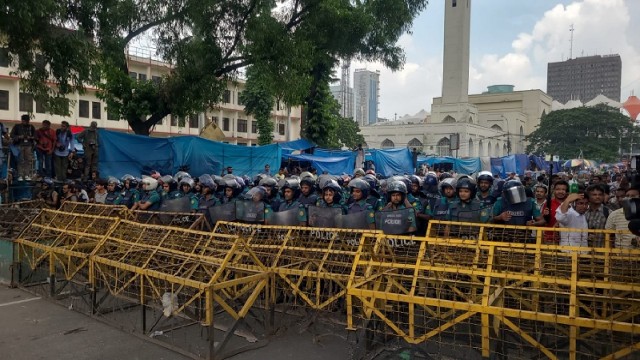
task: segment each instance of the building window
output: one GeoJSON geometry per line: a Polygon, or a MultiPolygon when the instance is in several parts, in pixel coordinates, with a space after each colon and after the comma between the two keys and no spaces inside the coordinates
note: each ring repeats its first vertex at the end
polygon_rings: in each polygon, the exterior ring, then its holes
{"type": "Polygon", "coordinates": [[[219,122],[218,117],[212,117],[212,123],[216,124],[214,125],[219,125],[218,122],[219,122]]]}
{"type": "Polygon", "coordinates": [[[8,48],[0,48],[0,67],[8,67],[9,65],[9,53],[8,48]]]}
{"type": "Polygon", "coordinates": [[[145,74],[139,73],[138,76],[138,80],[141,81],[146,81],[147,79],[147,75],[145,74]]]}
{"type": "Polygon", "coordinates": [[[245,119],[238,119],[237,122],[237,131],[239,132],[246,133],[247,131],[247,120],[245,119]]]}
{"type": "Polygon", "coordinates": [[[129,72],[129,77],[134,80],[137,80],[137,75],[139,75],[135,72],[129,72]]]}
{"type": "Polygon", "coordinates": [[[252,128],[251,132],[255,134],[257,133],[257,121],[252,121],[252,128]]]}
{"type": "Polygon", "coordinates": [[[162,78],[159,76],[152,76],[152,80],[154,84],[159,85],[161,82],[162,78]]]}
{"type": "Polygon", "coordinates": [[[238,146],[247,146],[247,144],[245,143],[237,143],[238,146]]]}
{"type": "Polygon", "coordinates": [[[437,155],[440,156],[451,156],[451,146],[450,148],[451,143],[449,138],[445,137],[440,140],[437,144],[437,155]]]}
{"type": "Polygon", "coordinates": [[[389,139],[385,139],[381,144],[381,146],[383,149],[390,148],[394,148],[395,146],[394,142],[389,139]]]}
{"type": "Polygon", "coordinates": [[[84,100],[80,100],[79,103],[79,111],[78,116],[82,118],[89,118],[89,101],[84,100]]]}
{"type": "Polygon", "coordinates": [[[0,90],[0,110],[9,110],[9,91],[4,90],[0,90]]]}
{"type": "Polygon", "coordinates": [[[279,135],[285,135],[285,124],[281,123],[279,124],[278,125],[278,131],[279,135]]]}
{"type": "Polygon", "coordinates": [[[242,94],[242,93],[240,90],[238,93],[237,99],[238,97],[238,105],[239,105],[243,106],[244,104],[244,103],[241,98],[242,94]]]}
{"type": "Polygon", "coordinates": [[[452,0],[452,7],[457,7],[457,0],[452,0]]]}
{"type": "Polygon", "coordinates": [[[19,96],[19,111],[22,112],[29,112],[29,113],[33,112],[33,96],[30,94],[24,93],[20,93],[19,96]]]}
{"type": "Polygon", "coordinates": [[[95,119],[101,119],[101,103],[99,102],[92,102],[92,118],[95,119]]]}
{"type": "Polygon", "coordinates": [[[36,100],[36,113],[38,113],[42,114],[46,112],[46,108],[44,102],[45,101],[40,101],[36,100]]]}
{"type": "Polygon", "coordinates": [[[223,94],[223,102],[226,103],[231,103],[231,94],[230,90],[225,90],[223,94]]]}
{"type": "Polygon", "coordinates": [[[189,127],[192,128],[198,128],[199,126],[199,118],[198,114],[193,114],[189,115],[189,127]]]}
{"type": "Polygon", "coordinates": [[[228,118],[223,118],[223,131],[229,131],[230,125],[230,119],[228,118]]]}
{"type": "Polygon", "coordinates": [[[40,54],[36,54],[35,59],[35,63],[36,69],[41,70],[39,71],[44,71],[46,66],[46,62],[44,56],[40,54]]]}
{"type": "Polygon", "coordinates": [[[178,126],[178,118],[177,116],[172,114],[171,117],[170,122],[170,126],[174,126],[172,127],[178,126]]]}
{"type": "Polygon", "coordinates": [[[70,103],[69,99],[65,98],[58,98],[51,100],[55,103],[54,105],[54,109],[57,108],[54,112],[54,115],[67,116],[70,114],[69,109],[70,103]]]}

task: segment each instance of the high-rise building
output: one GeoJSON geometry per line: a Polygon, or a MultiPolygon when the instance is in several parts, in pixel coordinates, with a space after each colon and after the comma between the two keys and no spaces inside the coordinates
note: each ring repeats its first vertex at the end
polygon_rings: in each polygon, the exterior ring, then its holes
{"type": "Polygon", "coordinates": [[[380,72],[378,71],[373,72],[365,69],[356,69],[354,75],[355,110],[356,117],[355,120],[360,126],[375,124],[377,122],[379,101],[380,81],[379,82],[380,72]]]}
{"type": "Polygon", "coordinates": [[[338,102],[340,105],[340,116],[347,118],[354,118],[354,113],[353,109],[354,103],[354,98],[353,89],[349,87],[345,88],[341,85],[336,85],[334,86],[330,86],[330,90],[333,96],[338,102]]]}
{"type": "Polygon", "coordinates": [[[555,100],[561,103],[565,103],[570,100],[579,100],[584,103],[589,101],[601,94],[611,99],[619,102],[621,99],[621,59],[619,55],[616,54],[612,55],[600,55],[575,58],[560,62],[548,63],[547,80],[547,93],[555,100]]]}

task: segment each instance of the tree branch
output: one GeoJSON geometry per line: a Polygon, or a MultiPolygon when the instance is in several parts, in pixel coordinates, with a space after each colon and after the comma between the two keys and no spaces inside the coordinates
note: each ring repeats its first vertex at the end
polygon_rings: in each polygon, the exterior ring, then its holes
{"type": "Polygon", "coordinates": [[[187,12],[183,10],[152,22],[146,24],[135,30],[130,32],[123,40],[123,45],[126,46],[129,42],[142,33],[154,27],[159,25],[176,19],[181,16],[187,12]]]}
{"type": "Polygon", "coordinates": [[[243,31],[246,25],[247,20],[250,14],[254,11],[257,1],[254,0],[241,19],[239,25],[236,29],[236,34],[233,42],[231,46],[223,58],[223,62],[227,62],[229,58],[233,53],[243,35],[243,31]]]}

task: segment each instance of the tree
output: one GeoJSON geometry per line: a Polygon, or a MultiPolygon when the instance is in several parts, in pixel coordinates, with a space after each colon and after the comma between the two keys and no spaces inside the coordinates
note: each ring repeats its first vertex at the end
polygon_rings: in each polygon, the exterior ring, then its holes
{"type": "Polygon", "coordinates": [[[337,136],[341,147],[346,147],[351,149],[355,148],[360,144],[364,144],[365,142],[363,135],[359,134],[360,130],[358,123],[353,120],[353,118],[347,118],[339,116],[337,119],[337,136]]]}
{"type": "Polygon", "coordinates": [[[565,110],[556,110],[542,117],[540,124],[534,132],[525,138],[530,144],[527,148],[527,152],[541,154],[553,154],[565,159],[577,158],[581,153],[584,159],[591,159],[608,162],[619,160],[619,149],[627,149],[632,142],[637,142],[639,133],[628,117],[622,114],[616,109],[603,104],[592,107],[582,107],[565,110]]]}
{"type": "Polygon", "coordinates": [[[272,95],[291,105],[305,104],[305,100],[315,100],[315,90],[323,88],[314,72],[320,67],[329,69],[341,58],[354,58],[370,61],[379,61],[393,69],[399,69],[404,61],[403,51],[395,44],[401,35],[410,29],[412,21],[427,4],[428,0],[370,0],[365,2],[346,0],[124,0],[78,0],[74,1],[42,0],[34,1],[6,0],[0,15],[0,29],[14,61],[19,58],[18,73],[26,90],[53,108],[59,99],[75,91],[82,91],[86,85],[97,86],[109,112],[127,120],[131,128],[138,134],[148,134],[153,125],[169,114],[181,117],[211,108],[220,101],[228,80],[236,78],[240,70],[250,65],[264,73],[264,82],[272,95]],[[159,81],[138,81],[130,78],[126,52],[129,46],[143,42],[157,49],[156,58],[171,64],[171,71],[159,81]],[[52,80],[55,86],[50,86],[44,80],[52,80]],[[36,61],[36,54],[41,54],[41,62],[36,61]]]}
{"type": "Polygon", "coordinates": [[[248,115],[252,115],[256,118],[257,124],[257,129],[259,134],[258,141],[258,145],[267,145],[272,143],[273,137],[274,124],[270,121],[271,113],[275,103],[273,95],[270,88],[263,78],[260,77],[260,74],[252,74],[256,71],[254,67],[248,68],[248,80],[245,86],[245,90],[241,94],[240,99],[245,107],[245,111],[248,115]]]}

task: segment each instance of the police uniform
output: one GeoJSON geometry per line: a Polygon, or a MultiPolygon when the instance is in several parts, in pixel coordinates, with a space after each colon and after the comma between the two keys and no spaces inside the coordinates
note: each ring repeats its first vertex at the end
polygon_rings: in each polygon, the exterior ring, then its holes
{"type": "Polygon", "coordinates": [[[308,206],[315,205],[318,199],[317,195],[313,193],[309,194],[311,195],[306,196],[303,194],[300,195],[297,200],[301,205],[308,206]]]}
{"type": "Polygon", "coordinates": [[[441,197],[440,199],[436,201],[433,207],[429,207],[424,209],[422,213],[427,215],[431,217],[432,219],[437,220],[447,220],[449,213],[449,203],[457,200],[457,197],[450,199],[445,197],[441,197]]]}
{"type": "Polygon", "coordinates": [[[105,198],[105,202],[103,202],[107,205],[117,205],[117,203],[116,202],[120,195],[116,192],[108,192],[105,198]]]}
{"type": "Polygon", "coordinates": [[[465,202],[458,199],[449,203],[449,210],[445,220],[464,222],[485,223],[491,219],[492,214],[490,208],[483,205],[481,201],[476,199],[472,199],[467,202],[465,202]]]}
{"type": "Polygon", "coordinates": [[[131,209],[132,205],[139,201],[140,195],[137,189],[130,189],[126,190],[120,194],[115,203],[117,205],[124,205],[131,209]]]}
{"type": "Polygon", "coordinates": [[[160,207],[161,198],[159,193],[157,191],[153,190],[152,191],[144,192],[141,197],[140,202],[148,202],[152,204],[149,208],[145,210],[152,211],[157,211],[160,207]]]}
{"type": "Polygon", "coordinates": [[[279,212],[285,211],[297,208],[298,208],[302,205],[296,200],[292,200],[294,201],[288,202],[284,201],[280,203],[279,208],[276,210],[279,212]]]}
{"type": "Polygon", "coordinates": [[[410,193],[410,194],[407,195],[407,199],[412,206],[413,206],[416,211],[416,213],[422,213],[423,211],[423,205],[419,198],[410,193]]]}
{"type": "Polygon", "coordinates": [[[498,198],[493,207],[493,216],[497,216],[506,211],[511,215],[511,219],[507,222],[503,222],[506,224],[513,225],[525,225],[530,220],[534,220],[540,216],[540,210],[537,208],[533,199],[529,198],[524,202],[516,204],[508,204],[502,197],[498,198]]]}
{"type": "Polygon", "coordinates": [[[480,201],[484,206],[491,206],[495,203],[497,199],[493,196],[490,194],[485,197],[484,198],[480,192],[478,192],[477,196],[476,194],[476,199],[480,201]]]}
{"type": "MultiPolygon", "coordinates": [[[[407,219],[406,220],[408,225],[407,228],[413,228],[417,230],[417,224],[416,220],[415,211],[410,211],[407,219]]],[[[397,210],[402,210],[407,209],[407,208],[404,203],[399,205],[395,208],[389,208],[383,211],[386,212],[391,212],[397,210]]],[[[384,226],[380,226],[379,228],[383,230],[384,230],[384,226]]],[[[395,225],[387,225],[390,226],[397,226],[395,225]]]]}

